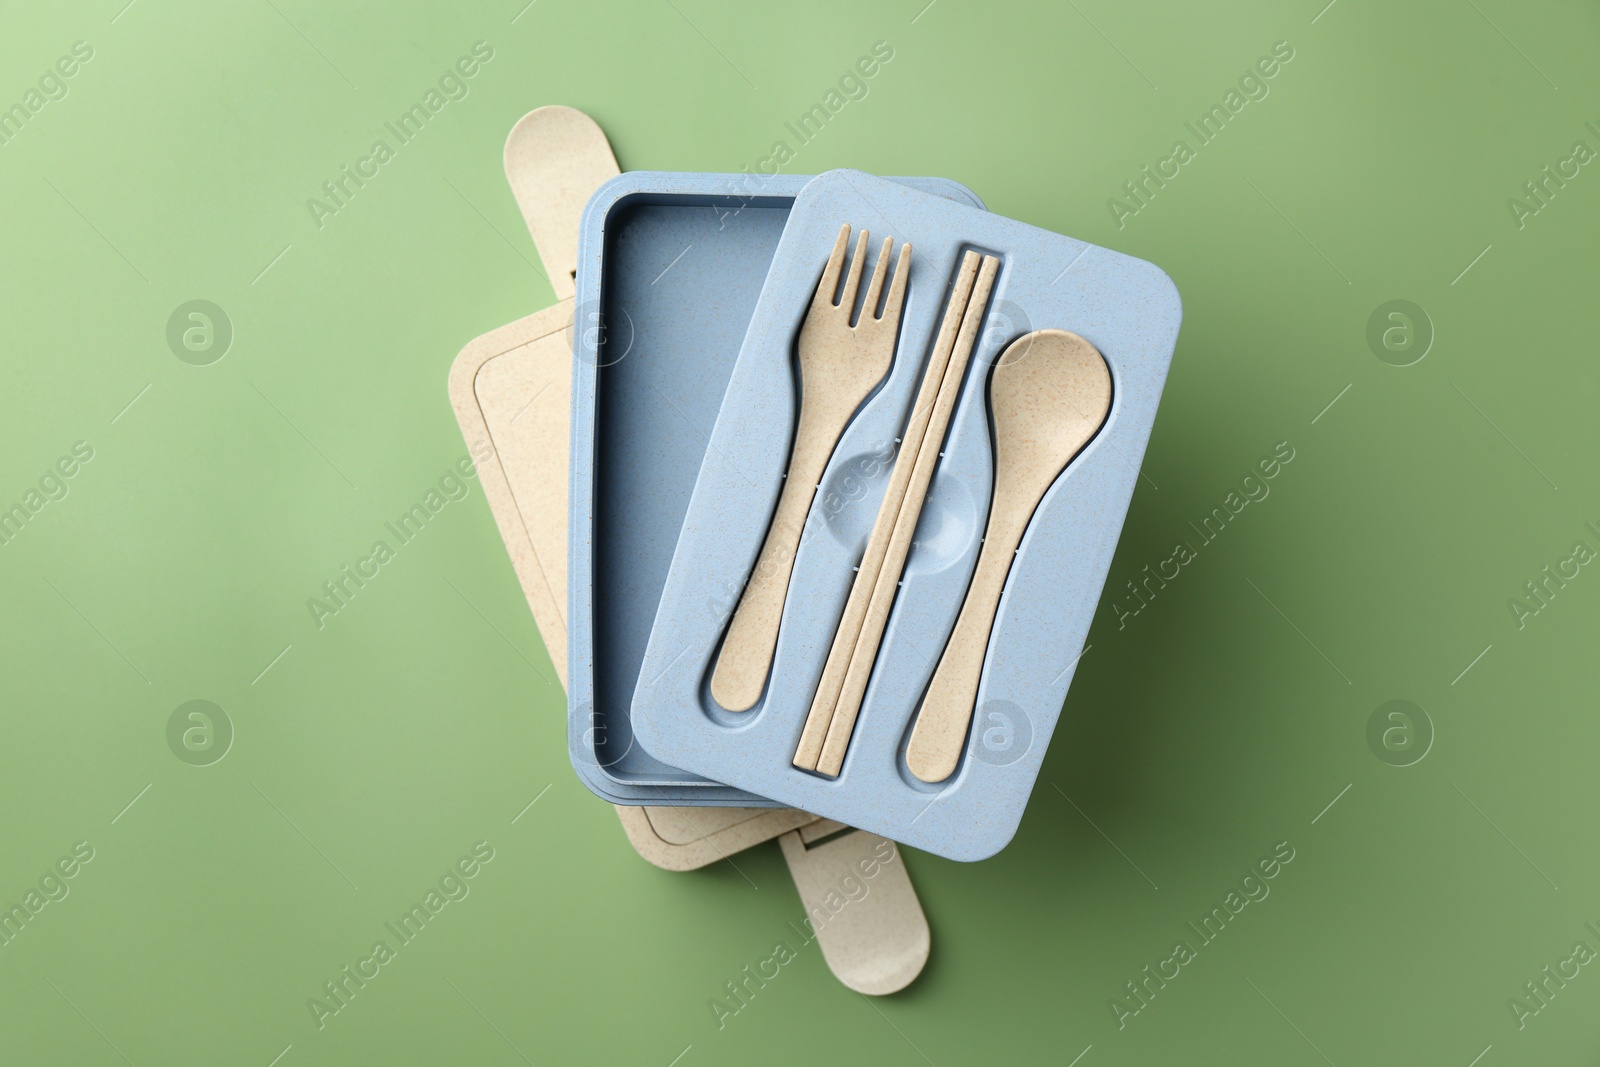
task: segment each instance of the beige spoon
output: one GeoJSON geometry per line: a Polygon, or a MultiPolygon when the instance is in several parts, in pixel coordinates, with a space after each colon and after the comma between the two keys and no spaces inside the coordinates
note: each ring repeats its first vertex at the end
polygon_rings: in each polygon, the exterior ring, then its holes
{"type": "Polygon", "coordinates": [[[978,565],[954,629],[920,707],[907,750],[907,766],[918,779],[931,783],[943,781],[955,770],[965,744],[996,612],[1017,547],[1037,506],[1051,485],[1105,422],[1111,401],[1111,378],[1102,354],[1079,335],[1053,328],[1024,335],[1008,347],[997,362],[989,387],[995,445],[995,490],[978,565]]]}
{"type": "Polygon", "coordinates": [[[838,441],[857,408],[888,371],[892,363],[909,273],[911,246],[903,242],[882,315],[875,314],[890,262],[891,240],[884,240],[857,323],[850,322],[865,263],[868,232],[860,233],[838,304],[834,301],[851,229],[842,225],[796,342],[801,376],[800,410],[787,473],[767,536],[720,649],[711,680],[711,694],[720,706],[732,712],[749,710],[760,698],[771,666],[794,559],[818,484],[838,441]]]}

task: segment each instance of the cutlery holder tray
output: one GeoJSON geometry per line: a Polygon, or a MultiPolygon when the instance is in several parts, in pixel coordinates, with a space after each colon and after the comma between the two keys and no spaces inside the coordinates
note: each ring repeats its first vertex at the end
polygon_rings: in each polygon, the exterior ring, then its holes
{"type": "Polygon", "coordinates": [[[632,726],[651,753],[708,777],[956,860],[982,859],[1005,847],[1019,823],[1089,629],[1138,473],[1175,343],[1182,308],[1170,278],[1149,263],[856,172],[834,171],[812,180],[793,206],[720,404],[707,399],[695,429],[684,428],[704,457],[686,509],[632,700],[632,726]],[[717,706],[708,689],[717,649],[767,531],[792,439],[800,400],[793,345],[840,224],[913,244],[912,272],[894,364],[845,429],[824,473],[795,559],[766,693],[751,710],[734,713],[717,706]],[[1112,407],[1104,425],[1041,500],[1015,557],[996,616],[964,757],[950,778],[931,786],[912,777],[903,757],[914,714],[960,610],[981,546],[994,477],[987,393],[991,364],[1007,344],[1031,330],[1053,327],[1078,333],[1098,348],[1112,371],[1112,407]],[[1001,257],[1001,268],[930,488],[841,774],[833,780],[793,767],[795,749],[877,511],[961,254],[970,249],[1001,257]]]}

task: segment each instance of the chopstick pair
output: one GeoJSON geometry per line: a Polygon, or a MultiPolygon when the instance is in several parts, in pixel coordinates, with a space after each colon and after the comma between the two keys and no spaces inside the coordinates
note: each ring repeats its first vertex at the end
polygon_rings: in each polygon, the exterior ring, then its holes
{"type": "Polygon", "coordinates": [[[970,251],[963,257],[872,533],[852,587],[793,760],[795,767],[833,777],[839,776],[892,606],[931,479],[999,269],[999,259],[970,251]]]}

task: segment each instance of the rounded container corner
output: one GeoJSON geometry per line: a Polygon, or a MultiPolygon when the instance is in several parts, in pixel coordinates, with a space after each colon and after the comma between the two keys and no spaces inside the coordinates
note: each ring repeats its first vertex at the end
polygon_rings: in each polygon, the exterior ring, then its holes
{"type": "Polygon", "coordinates": [[[1181,294],[1174,280],[1163,268],[1148,260],[1139,260],[1143,268],[1150,275],[1149,282],[1152,288],[1152,296],[1170,303],[1174,324],[1180,324],[1183,316],[1183,303],[1181,294]]]}
{"type": "Polygon", "coordinates": [[[937,853],[945,858],[964,863],[974,863],[993,858],[1010,845],[1019,830],[1022,812],[1018,810],[1017,817],[1006,825],[996,828],[996,833],[961,850],[937,853]]]}
{"type": "Polygon", "coordinates": [[[640,177],[652,172],[627,171],[608,179],[593,192],[586,203],[580,217],[579,229],[581,234],[589,229],[597,217],[603,217],[622,199],[634,192],[640,191],[640,177]]]}
{"type": "Polygon", "coordinates": [[[638,805],[641,801],[610,790],[609,781],[598,768],[583,763],[569,750],[569,760],[574,771],[582,784],[592,793],[603,800],[615,805],[638,805]]]}

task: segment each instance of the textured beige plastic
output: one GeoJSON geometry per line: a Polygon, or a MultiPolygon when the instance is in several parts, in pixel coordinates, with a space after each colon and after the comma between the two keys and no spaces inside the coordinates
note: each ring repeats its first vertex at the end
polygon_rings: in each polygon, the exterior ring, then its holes
{"type": "Polygon", "coordinates": [[[620,171],[603,131],[583,112],[564,106],[546,106],[526,114],[510,131],[503,152],[505,174],[560,303],[477,338],[465,347],[452,365],[448,384],[452,404],[499,529],[562,686],[566,685],[566,529],[571,389],[570,361],[578,219],[591,192],[620,171]],[[559,479],[524,476],[549,464],[562,472],[559,479]]]}
{"type": "Polygon", "coordinates": [[[569,300],[483,335],[465,346],[451,367],[449,385],[452,404],[495,520],[563,688],[566,683],[566,480],[524,476],[531,467],[566,465],[570,444],[567,429],[571,399],[570,357],[572,304],[569,300]]]}
{"type": "Polygon", "coordinates": [[[818,820],[816,816],[793,808],[615,807],[631,844],[641,857],[657,867],[671,871],[696,870],[818,820]]]}
{"type": "MultiPolygon", "coordinates": [[[[477,338],[463,349],[450,370],[450,393],[456,416],[507,551],[563,689],[567,682],[566,584],[567,580],[566,534],[571,376],[571,301],[565,301],[477,338]]],[[[767,840],[816,818],[790,808],[639,808],[618,806],[617,810],[635,850],[653,864],[672,870],[695,869],[767,840]],[[699,825],[701,833],[685,831],[699,825]]]]}
{"type": "Polygon", "coordinates": [[[903,243],[882,315],[875,314],[888,269],[892,240],[885,239],[856,325],[851,320],[866,259],[868,231],[861,230],[838,303],[835,299],[851,228],[843,224],[798,336],[801,396],[799,416],[788,467],[774,517],[718,654],[710,685],[712,697],[727,711],[746,711],[759,701],[770,670],[795,555],[818,483],[843,431],[859,405],[886,374],[892,362],[909,272],[910,245],[903,243]]]}
{"type": "Polygon", "coordinates": [[[815,822],[807,824],[799,829],[799,833],[803,842],[808,845],[812,844],[824,838],[846,831],[849,827],[838,821],[819,817],[815,822]]]}
{"type": "Polygon", "coordinates": [[[779,841],[811,926],[830,969],[848,988],[869,995],[886,995],[904,988],[919,975],[929,957],[931,941],[928,923],[895,844],[867,831],[852,831],[820,839],[807,833],[810,827],[783,835],[779,841]]]}
{"type": "Polygon", "coordinates": [[[886,490],[836,633],[793,760],[793,766],[808,770],[815,769],[868,607],[916,459],[975,280],[981,256],[970,251],[964,256],[897,455],[886,490]]]}
{"type": "MultiPolygon", "coordinates": [[[[562,686],[566,687],[566,509],[569,441],[571,301],[566,301],[477,338],[462,350],[451,370],[449,393],[499,530],[562,686]]],[[[816,816],[790,808],[650,808],[617,806],[616,811],[635,850],[653,865],[675,871],[697,869],[815,820],[816,816]]]]}
{"type": "Polygon", "coordinates": [[[558,301],[574,298],[580,215],[592,192],[620,171],[604,131],[586,114],[570,107],[555,105],[538,108],[521,118],[508,135],[503,155],[507,177],[558,301]]]}
{"type": "Polygon", "coordinates": [[[989,388],[995,446],[995,487],[981,554],[958,619],[921,704],[907,749],[907,766],[918,779],[931,783],[943,781],[954,771],[964,747],[996,611],[1015,552],[1036,507],[1054,481],[1102,426],[1110,408],[1112,383],[1108,367],[1098,350],[1080,335],[1053,329],[1032,332],[1009,345],[997,362],[989,388]]]}
{"type": "MultiPolygon", "coordinates": [[[[653,832],[662,840],[675,845],[687,845],[714,838],[729,852],[740,851],[750,845],[738,843],[743,839],[733,831],[750,823],[753,816],[770,813],[776,809],[764,808],[693,807],[660,807],[643,808],[649,819],[653,832]]],[[[812,825],[818,820],[814,815],[795,809],[778,809],[790,819],[790,828],[812,825]]],[[[753,844],[770,839],[776,833],[768,833],[749,842],[753,844]]]]}
{"type": "Polygon", "coordinates": [[[603,131],[583,112],[564,106],[546,106],[526,114],[509,132],[502,157],[509,183],[560,303],[477,338],[463,349],[451,367],[449,385],[451,401],[503,539],[562,686],[566,685],[566,477],[570,446],[572,279],[576,268],[578,219],[591,192],[620,171],[603,131]],[[519,477],[525,470],[559,464],[561,478],[519,477]]]}
{"type": "Polygon", "coordinates": [[[894,524],[891,537],[851,659],[817,767],[819,773],[832,777],[839,776],[882,640],[927,492],[959,394],[999,267],[999,259],[985,255],[927,427],[917,453],[911,479],[894,524]]]}

